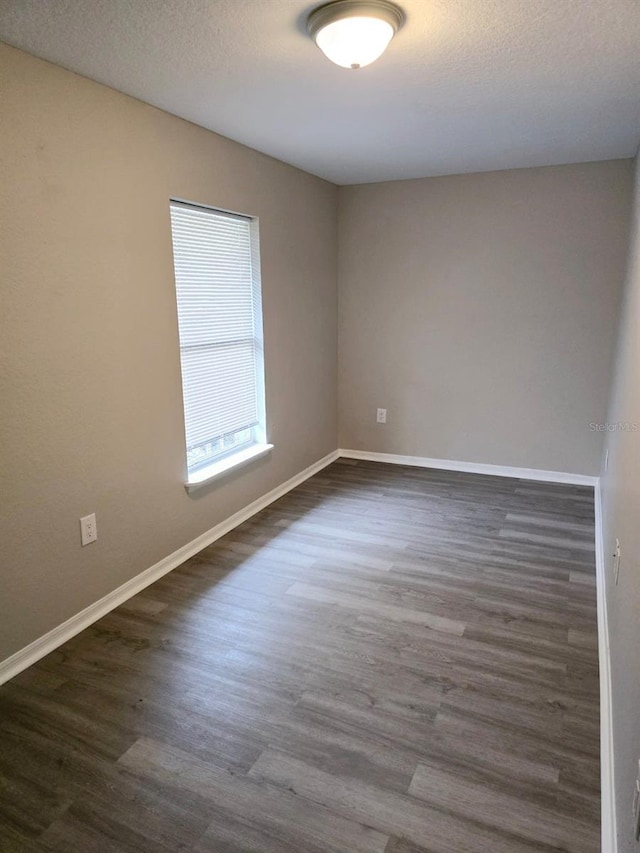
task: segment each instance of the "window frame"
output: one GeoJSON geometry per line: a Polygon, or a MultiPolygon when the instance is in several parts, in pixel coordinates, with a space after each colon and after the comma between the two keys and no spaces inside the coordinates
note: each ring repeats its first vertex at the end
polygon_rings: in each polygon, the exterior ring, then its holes
{"type": "Polygon", "coordinates": [[[258,217],[171,196],[169,200],[170,228],[178,334],[184,434],[185,460],[185,487],[188,492],[198,489],[233,472],[270,453],[274,447],[267,440],[265,367],[259,225],[258,217]],[[249,243],[252,289],[252,316],[253,320],[254,364],[257,423],[251,427],[252,440],[236,448],[232,447],[217,454],[211,459],[189,467],[188,457],[186,412],[187,406],[183,368],[183,352],[188,347],[183,347],[179,319],[179,295],[175,257],[176,245],[171,212],[173,206],[192,209],[246,222],[249,227],[249,243]]]}

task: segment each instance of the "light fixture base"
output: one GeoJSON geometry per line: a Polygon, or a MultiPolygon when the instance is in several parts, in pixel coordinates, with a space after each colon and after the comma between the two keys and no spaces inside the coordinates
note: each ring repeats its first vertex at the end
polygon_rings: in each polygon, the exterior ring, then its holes
{"type": "Polygon", "coordinates": [[[389,0],[334,0],[313,10],[307,19],[307,31],[321,51],[334,63],[345,68],[358,69],[370,64],[380,57],[404,21],[404,12],[389,0]]]}
{"type": "Polygon", "coordinates": [[[390,24],[395,34],[403,24],[405,19],[404,12],[396,5],[388,0],[334,0],[318,7],[310,13],[307,22],[307,32],[314,42],[319,31],[329,24],[342,19],[357,17],[367,17],[372,16],[385,21],[390,24]]]}

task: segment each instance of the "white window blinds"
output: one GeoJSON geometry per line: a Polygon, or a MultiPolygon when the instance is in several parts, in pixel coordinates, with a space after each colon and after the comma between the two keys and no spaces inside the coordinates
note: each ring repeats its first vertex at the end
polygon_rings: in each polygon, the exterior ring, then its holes
{"type": "Polygon", "coordinates": [[[174,201],[170,204],[177,300],[188,466],[189,470],[198,468],[239,448],[256,442],[263,406],[262,328],[257,223],[249,218],[174,201]]]}

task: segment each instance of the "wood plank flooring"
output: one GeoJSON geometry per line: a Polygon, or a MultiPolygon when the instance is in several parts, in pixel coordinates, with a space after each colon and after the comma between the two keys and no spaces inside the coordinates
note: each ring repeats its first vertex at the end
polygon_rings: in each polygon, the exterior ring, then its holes
{"type": "Polygon", "coordinates": [[[599,706],[592,489],[343,460],[328,468],[128,602],[0,689],[0,851],[258,853],[596,853],[599,849],[599,706]]]}

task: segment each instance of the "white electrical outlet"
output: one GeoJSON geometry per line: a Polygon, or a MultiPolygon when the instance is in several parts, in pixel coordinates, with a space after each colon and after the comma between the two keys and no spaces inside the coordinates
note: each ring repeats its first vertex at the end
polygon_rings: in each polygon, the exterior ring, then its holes
{"type": "Polygon", "coordinates": [[[616,549],[614,555],[614,564],[613,566],[615,582],[616,586],[618,584],[621,556],[621,552],[619,539],[616,538],[616,549]]]}
{"type": "Polygon", "coordinates": [[[387,410],[384,408],[377,408],[377,423],[385,424],[387,417],[387,410]]]}
{"type": "Polygon", "coordinates": [[[97,530],[96,517],[95,513],[93,513],[80,519],[81,537],[81,543],[83,547],[94,542],[97,540],[97,530]]]}

